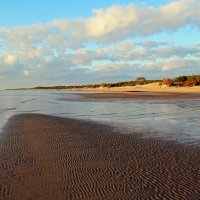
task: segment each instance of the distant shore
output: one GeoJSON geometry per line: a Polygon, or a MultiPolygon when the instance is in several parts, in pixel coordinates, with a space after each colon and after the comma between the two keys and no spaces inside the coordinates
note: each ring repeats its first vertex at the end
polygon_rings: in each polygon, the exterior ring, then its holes
{"type": "Polygon", "coordinates": [[[111,126],[81,120],[69,119],[37,114],[24,114],[12,117],[4,129],[1,136],[0,145],[0,199],[5,200],[18,199],[22,200],[31,199],[43,200],[56,199],[62,200],[67,199],[158,199],[198,199],[200,195],[199,175],[200,157],[200,147],[183,145],[170,141],[163,141],[159,139],[141,138],[136,132],[131,134],[119,133],[114,132],[111,126]]]}
{"type": "MultiPolygon", "coordinates": [[[[141,85],[132,86],[116,87],[95,87],[97,88],[89,87],[84,87],[68,89],[48,88],[42,88],[44,89],[36,88],[27,88],[13,89],[16,90],[49,90],[56,91],[54,90],[67,91],[89,91],[108,92],[125,92],[130,91],[153,92],[157,92],[170,93],[168,92],[175,93],[200,93],[200,86],[196,86],[188,87],[176,86],[178,87],[172,86],[170,87],[166,85],[160,85],[159,81],[154,83],[152,83],[141,85]]],[[[12,90],[11,88],[10,90],[12,90]]]]}

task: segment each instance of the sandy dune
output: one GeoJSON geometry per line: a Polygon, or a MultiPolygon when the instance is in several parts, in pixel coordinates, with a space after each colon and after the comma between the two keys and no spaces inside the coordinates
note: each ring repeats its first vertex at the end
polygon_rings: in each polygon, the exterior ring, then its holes
{"type": "Polygon", "coordinates": [[[200,148],[193,146],[186,146],[172,142],[153,139],[140,139],[136,133],[131,135],[121,134],[114,132],[112,127],[95,123],[78,120],[60,118],[36,114],[26,114],[13,117],[4,129],[1,135],[0,146],[0,200],[7,200],[13,199],[18,200],[54,200],[75,199],[79,200],[98,199],[106,200],[115,199],[192,199],[197,200],[200,196],[200,148]]]}
{"type": "Polygon", "coordinates": [[[101,91],[109,92],[107,91],[114,92],[118,92],[133,91],[150,92],[175,93],[200,93],[200,86],[186,87],[170,87],[166,85],[162,85],[158,82],[154,82],[156,83],[152,83],[141,85],[132,86],[116,87],[110,87],[112,88],[106,87],[92,88],[88,88],[70,89],[76,91],[76,90],[83,91],[101,91]]]}

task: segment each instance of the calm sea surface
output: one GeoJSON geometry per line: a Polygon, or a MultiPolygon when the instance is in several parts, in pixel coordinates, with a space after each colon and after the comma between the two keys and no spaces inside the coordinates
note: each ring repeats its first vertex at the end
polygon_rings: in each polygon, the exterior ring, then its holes
{"type": "Polygon", "coordinates": [[[144,101],[119,99],[114,101],[109,100],[97,101],[92,101],[85,99],[84,100],[80,97],[73,94],[78,92],[52,91],[0,91],[0,128],[2,128],[10,117],[17,114],[26,113],[35,113],[48,114],[58,116],[74,118],[98,121],[111,124],[117,129],[122,129],[124,133],[128,134],[135,130],[143,135],[143,137],[159,137],[189,144],[193,144],[200,145],[200,100],[166,100],[144,101]]]}

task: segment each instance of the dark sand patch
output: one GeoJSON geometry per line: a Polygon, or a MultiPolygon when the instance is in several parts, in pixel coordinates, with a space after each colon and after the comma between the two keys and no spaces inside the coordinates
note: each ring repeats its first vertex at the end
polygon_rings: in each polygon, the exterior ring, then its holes
{"type": "Polygon", "coordinates": [[[187,146],[168,141],[164,141],[153,139],[140,139],[136,134],[130,135],[113,133],[111,127],[104,125],[78,120],[59,118],[50,116],[35,114],[26,114],[13,117],[10,122],[4,130],[0,142],[0,199],[31,200],[49,200],[53,199],[57,200],[72,199],[100,199],[104,200],[117,199],[184,199],[190,199],[197,200],[200,196],[200,148],[193,146],[187,146]]]}
{"type": "MultiPolygon", "coordinates": [[[[89,93],[83,93],[75,94],[87,98],[87,100],[110,100],[116,99],[125,100],[129,99],[130,100],[165,100],[192,99],[200,99],[200,93],[186,93],[168,92],[152,92],[134,91],[128,91],[124,92],[115,92],[89,93]]],[[[65,96],[61,99],[64,100],[65,96]]],[[[85,99],[81,99],[82,101],[85,99]]]]}

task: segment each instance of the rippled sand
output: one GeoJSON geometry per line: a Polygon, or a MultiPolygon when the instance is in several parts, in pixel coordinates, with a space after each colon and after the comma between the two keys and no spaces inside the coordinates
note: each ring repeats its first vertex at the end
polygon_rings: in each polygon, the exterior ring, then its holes
{"type": "Polygon", "coordinates": [[[36,114],[26,114],[13,117],[4,129],[0,142],[0,199],[30,200],[38,200],[43,199],[50,200],[75,199],[79,200],[84,199],[123,199],[199,199],[200,195],[200,148],[193,146],[186,146],[172,142],[153,139],[140,139],[136,133],[130,135],[113,132],[112,127],[95,123],[78,120],[60,118],[36,114]]]}

